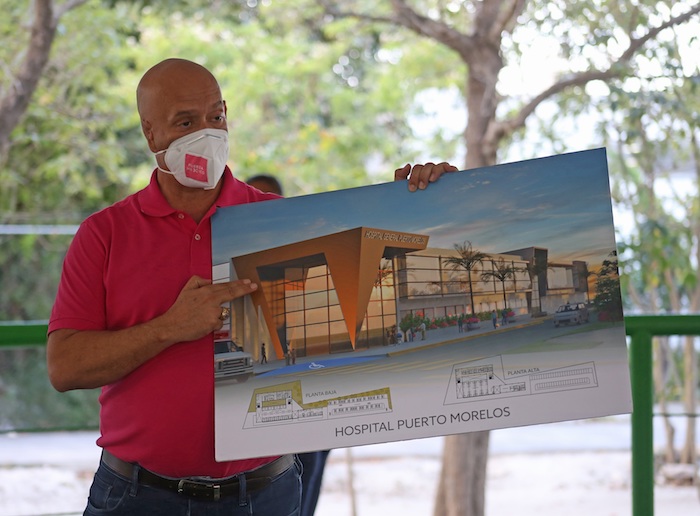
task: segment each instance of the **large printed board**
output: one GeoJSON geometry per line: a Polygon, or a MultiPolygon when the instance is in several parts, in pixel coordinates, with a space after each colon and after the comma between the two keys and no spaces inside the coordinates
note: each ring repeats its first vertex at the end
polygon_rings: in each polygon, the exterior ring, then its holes
{"type": "Polygon", "coordinates": [[[409,192],[403,181],[219,209],[212,220],[214,282],[248,277],[260,285],[256,294],[231,303],[232,317],[216,336],[218,352],[214,353],[216,458],[222,461],[612,415],[632,411],[625,331],[619,301],[619,279],[616,274],[616,247],[605,149],[596,149],[448,174],[423,191],[409,192]]]}

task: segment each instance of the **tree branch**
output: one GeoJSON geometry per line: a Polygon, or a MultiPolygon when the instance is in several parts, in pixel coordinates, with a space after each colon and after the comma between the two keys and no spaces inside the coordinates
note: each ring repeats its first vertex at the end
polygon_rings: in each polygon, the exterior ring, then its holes
{"type": "Polygon", "coordinates": [[[508,120],[500,121],[494,121],[490,124],[486,134],[487,140],[495,142],[507,135],[524,126],[526,120],[542,102],[568,88],[575,86],[582,86],[594,80],[607,80],[623,76],[626,72],[626,66],[643,45],[654,38],[662,31],[668,28],[684,23],[700,12],[700,3],[685,13],[670,19],[657,27],[653,28],[639,38],[630,37],[630,43],[627,49],[605,70],[592,70],[573,75],[557,82],[528,102],[518,113],[508,120]]]}
{"type": "Polygon", "coordinates": [[[499,140],[506,135],[510,134],[519,128],[524,126],[526,120],[542,102],[555,95],[571,87],[584,85],[593,80],[607,80],[622,75],[622,71],[612,66],[607,70],[603,71],[594,70],[580,73],[558,82],[554,84],[527,103],[518,113],[508,120],[498,121],[494,121],[490,124],[485,137],[490,140],[494,139],[499,140]]]}
{"type": "Polygon", "coordinates": [[[352,18],[360,20],[397,25],[398,23],[395,18],[391,17],[379,16],[364,13],[360,13],[353,11],[344,11],[337,7],[336,2],[325,0],[318,0],[318,4],[322,7],[327,14],[332,16],[335,18],[352,18]]]}
{"type": "Polygon", "coordinates": [[[630,38],[631,42],[627,49],[618,60],[617,63],[628,62],[643,45],[650,40],[655,38],[659,33],[668,28],[676,26],[684,23],[700,12],[700,3],[699,3],[685,13],[671,19],[652,29],[640,38],[630,38]]]}
{"type": "MultiPolygon", "coordinates": [[[[515,25],[514,23],[519,15],[522,14],[526,4],[525,0],[510,0],[510,5],[500,10],[496,20],[489,32],[489,40],[500,41],[504,32],[511,32],[515,25]]],[[[501,0],[497,0],[499,4],[503,2],[501,0]]]]}
{"type": "Polygon", "coordinates": [[[87,2],[89,0],[68,0],[60,5],[56,5],[54,9],[54,21],[58,22],[62,16],[72,9],[79,7],[87,2]]]}
{"type": "Polygon", "coordinates": [[[54,20],[52,0],[35,0],[28,48],[20,67],[6,93],[0,100],[0,155],[4,155],[9,143],[9,135],[17,124],[27,108],[32,95],[35,90],[43,69],[47,62],[56,27],[54,20]]]}
{"type": "Polygon", "coordinates": [[[48,61],[58,22],[65,13],[85,3],[88,0],[68,0],[56,8],[52,0],[35,0],[30,34],[27,50],[10,86],[7,91],[0,99],[0,157],[5,156],[8,148],[10,135],[26,111],[48,61]]]}
{"type": "Polygon", "coordinates": [[[474,38],[458,31],[443,22],[437,21],[419,14],[406,4],[405,0],[391,0],[396,16],[397,22],[404,27],[409,29],[418,34],[434,40],[440,42],[460,55],[464,61],[468,63],[471,59],[476,44],[474,38]]]}
{"type": "Polygon", "coordinates": [[[475,44],[472,38],[454,29],[445,23],[420,15],[403,0],[391,0],[395,16],[379,16],[353,11],[346,11],[339,8],[333,3],[323,0],[318,1],[324,8],[328,14],[338,18],[352,18],[374,22],[385,23],[402,27],[439,42],[458,53],[467,62],[475,44]]]}

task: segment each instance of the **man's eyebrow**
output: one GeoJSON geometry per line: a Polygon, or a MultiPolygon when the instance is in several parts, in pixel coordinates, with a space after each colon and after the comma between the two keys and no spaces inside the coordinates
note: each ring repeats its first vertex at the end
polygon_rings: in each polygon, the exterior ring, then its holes
{"type": "Polygon", "coordinates": [[[176,112],[173,116],[173,118],[177,118],[190,116],[195,112],[191,110],[183,110],[176,112]]]}
{"type": "MultiPolygon", "coordinates": [[[[173,118],[177,118],[191,116],[198,112],[195,110],[182,110],[177,112],[173,116],[173,118]]],[[[223,109],[224,101],[220,100],[221,101],[217,101],[210,106],[210,110],[223,109]]]]}

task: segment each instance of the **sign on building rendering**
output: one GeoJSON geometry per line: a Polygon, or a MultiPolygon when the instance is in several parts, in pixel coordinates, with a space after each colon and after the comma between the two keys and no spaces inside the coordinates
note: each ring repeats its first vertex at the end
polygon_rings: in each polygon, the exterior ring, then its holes
{"type": "Polygon", "coordinates": [[[597,149],[448,174],[424,191],[410,193],[403,181],[219,209],[212,221],[214,281],[248,277],[261,286],[255,294],[231,304],[232,318],[216,337],[222,353],[215,353],[215,416],[217,461],[325,449],[618,414],[632,411],[625,335],[619,300],[619,279],[615,276],[616,248],[605,149],[597,149]]]}

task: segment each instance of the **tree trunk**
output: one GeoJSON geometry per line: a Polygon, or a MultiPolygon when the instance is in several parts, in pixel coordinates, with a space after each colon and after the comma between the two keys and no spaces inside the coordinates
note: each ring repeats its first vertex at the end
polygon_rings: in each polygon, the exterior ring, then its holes
{"type": "Polygon", "coordinates": [[[482,431],[450,436],[446,437],[443,450],[442,469],[440,476],[434,511],[434,516],[472,516],[483,515],[485,511],[485,502],[486,470],[488,459],[488,451],[490,432],[482,431]]]}
{"type": "MultiPolygon", "coordinates": [[[[697,380],[697,374],[696,355],[694,347],[694,337],[685,337],[684,356],[684,380],[683,397],[684,409],[686,414],[691,414],[695,413],[697,405],[697,396],[696,392],[697,380]]],[[[697,459],[695,442],[696,438],[696,429],[695,418],[691,416],[686,418],[686,432],[685,441],[680,454],[680,462],[686,464],[695,464],[697,459]]]]}
{"type": "Polygon", "coordinates": [[[12,83],[0,100],[0,156],[5,156],[10,144],[10,134],[25,112],[27,108],[48,61],[51,47],[55,35],[56,23],[53,13],[53,4],[51,0],[35,0],[34,5],[31,30],[28,47],[20,68],[14,75],[12,83]]]}
{"type": "MultiPolygon", "coordinates": [[[[655,358],[653,362],[653,381],[659,410],[663,415],[668,412],[667,408],[665,388],[667,376],[667,369],[671,363],[666,343],[666,337],[657,337],[654,342],[655,358]]],[[[664,461],[670,463],[675,463],[676,461],[674,446],[675,430],[668,417],[669,416],[662,416],[666,438],[666,444],[664,450],[664,461]]]]}
{"type": "Polygon", "coordinates": [[[471,274],[471,270],[468,270],[468,281],[469,285],[470,303],[470,307],[471,315],[475,317],[474,296],[473,291],[471,274]]]}
{"type": "Polygon", "coordinates": [[[356,492],[354,478],[354,462],[351,448],[346,448],[346,459],[348,471],[348,492],[351,502],[351,516],[357,516],[356,492]]]}
{"type": "MultiPolygon", "coordinates": [[[[685,355],[684,359],[686,370],[684,396],[685,411],[689,414],[697,413],[697,382],[698,378],[697,361],[697,354],[692,337],[686,337],[685,355]]],[[[696,431],[697,419],[691,416],[686,419],[686,436],[685,445],[681,456],[687,459],[688,463],[695,464],[697,460],[696,431]]],[[[697,138],[691,135],[690,141],[693,159],[695,166],[695,184],[700,186],[700,146],[697,138]]],[[[700,306],[700,288],[696,287],[691,298],[690,313],[697,313],[700,306]]],[[[692,224],[694,242],[700,241],[700,226],[695,219],[692,224]]],[[[699,264],[700,254],[700,246],[695,245],[695,262],[699,264]]]]}
{"type": "Polygon", "coordinates": [[[31,21],[31,29],[26,50],[16,71],[12,69],[8,71],[13,74],[11,85],[0,95],[0,161],[7,156],[10,145],[10,134],[19,123],[27,109],[48,62],[58,23],[62,15],[88,1],[86,0],[67,0],[57,7],[52,0],[34,0],[31,21]]]}

